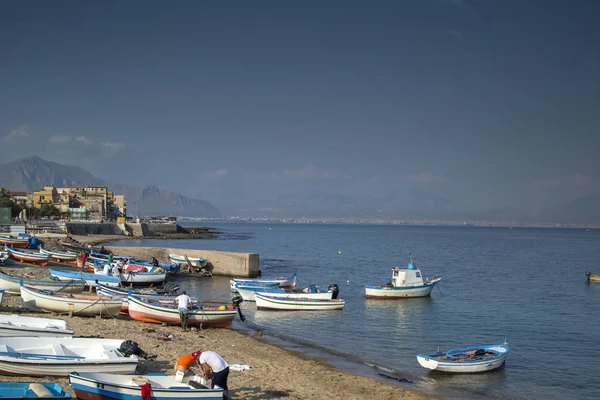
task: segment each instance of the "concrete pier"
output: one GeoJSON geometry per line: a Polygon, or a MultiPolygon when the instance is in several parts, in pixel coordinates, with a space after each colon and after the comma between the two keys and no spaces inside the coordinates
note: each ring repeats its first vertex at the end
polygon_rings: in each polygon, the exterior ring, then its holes
{"type": "Polygon", "coordinates": [[[145,259],[150,259],[154,257],[160,261],[168,262],[170,253],[191,257],[204,257],[212,268],[211,272],[216,275],[247,277],[255,277],[260,276],[259,261],[259,255],[255,253],[230,252],[207,250],[172,248],[157,247],[109,246],[104,246],[117,255],[131,256],[136,258],[145,259]]]}

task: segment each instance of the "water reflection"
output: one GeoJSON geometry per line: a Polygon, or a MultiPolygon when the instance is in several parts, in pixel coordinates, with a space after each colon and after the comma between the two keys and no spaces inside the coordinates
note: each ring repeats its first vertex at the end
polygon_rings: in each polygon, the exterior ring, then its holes
{"type": "Polygon", "coordinates": [[[505,368],[504,366],[496,370],[483,373],[473,374],[459,374],[447,373],[436,371],[430,371],[417,382],[416,389],[431,393],[438,393],[451,388],[466,390],[475,394],[483,395],[484,394],[489,394],[500,387],[506,384],[505,368]]]}
{"type": "Polygon", "coordinates": [[[388,316],[394,312],[398,320],[405,320],[409,317],[418,319],[422,314],[430,311],[430,307],[434,300],[429,296],[426,297],[406,299],[402,300],[389,300],[365,299],[365,313],[375,315],[387,314],[388,316]]]}

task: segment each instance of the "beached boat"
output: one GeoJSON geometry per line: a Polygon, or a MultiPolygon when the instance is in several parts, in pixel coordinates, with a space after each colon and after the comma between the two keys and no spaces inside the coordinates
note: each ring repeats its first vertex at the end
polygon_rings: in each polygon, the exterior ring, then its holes
{"type": "Polygon", "coordinates": [[[60,385],[55,383],[37,382],[0,382],[0,399],[46,399],[50,400],[65,399],[72,399],[71,395],[60,385]]]}
{"type": "Polygon", "coordinates": [[[330,299],[326,300],[310,299],[300,299],[276,297],[266,295],[259,293],[255,293],[256,306],[258,310],[272,310],[295,311],[314,311],[337,310],[344,308],[345,302],[343,299],[330,299]]]}
{"type": "Polygon", "coordinates": [[[85,281],[86,285],[90,287],[95,287],[98,282],[104,284],[108,286],[121,286],[121,278],[113,275],[97,274],[85,272],[70,270],[63,270],[49,269],[50,274],[55,277],[62,281],[77,280],[81,280],[85,281]]]}
{"type": "Polygon", "coordinates": [[[84,372],[95,372],[108,371],[112,373],[133,374],[139,361],[137,355],[124,356],[119,349],[124,340],[118,339],[85,338],[63,337],[0,337],[0,374],[9,375],[48,376],[66,376],[73,371],[84,372]]]}
{"type": "Polygon", "coordinates": [[[588,283],[595,282],[600,282],[600,274],[591,274],[590,272],[586,272],[586,278],[588,283]]]}
{"type": "Polygon", "coordinates": [[[0,317],[0,336],[51,336],[55,337],[62,336],[73,336],[73,329],[68,329],[65,320],[36,317],[28,317],[14,314],[10,315],[2,314],[0,317]]]}
{"type": "Polygon", "coordinates": [[[16,248],[25,248],[28,246],[30,238],[28,237],[14,237],[7,235],[0,235],[0,246],[4,245],[4,246],[16,248]]]}
{"type": "Polygon", "coordinates": [[[285,289],[278,287],[243,286],[236,286],[237,291],[244,300],[245,301],[255,301],[255,293],[259,293],[268,296],[272,296],[286,298],[296,298],[320,300],[335,299],[339,292],[339,287],[336,285],[330,285],[327,291],[321,291],[316,285],[312,285],[311,287],[303,289],[285,289]]]}
{"type": "Polygon", "coordinates": [[[230,287],[233,292],[237,292],[237,286],[261,286],[272,287],[291,288],[295,288],[297,277],[295,273],[288,277],[279,277],[268,279],[241,278],[235,278],[230,281],[230,287]]]}
{"type": "Polygon", "coordinates": [[[50,260],[50,256],[46,254],[31,251],[22,249],[17,249],[13,247],[6,246],[6,248],[9,253],[10,257],[18,261],[31,263],[44,266],[47,265],[50,260]]]}
{"type": "Polygon", "coordinates": [[[61,245],[64,249],[78,253],[83,252],[89,255],[93,251],[100,253],[108,254],[108,251],[102,247],[97,247],[89,245],[81,244],[70,243],[62,241],[61,245]]]}
{"type": "MultiPolygon", "coordinates": [[[[129,316],[133,319],[147,322],[158,323],[165,323],[168,325],[180,325],[180,319],[177,307],[173,304],[167,304],[150,299],[146,300],[140,296],[128,295],[128,308],[129,316]]],[[[217,328],[229,328],[236,314],[236,307],[232,305],[210,306],[201,305],[198,307],[192,307],[188,314],[188,326],[209,326],[217,328]]]]}
{"type": "Polygon", "coordinates": [[[0,249],[0,265],[5,265],[5,264],[10,256],[8,252],[3,247],[1,248],[0,249]]]}
{"type": "Polygon", "coordinates": [[[0,270],[0,289],[3,289],[8,294],[20,295],[20,289],[21,283],[26,286],[35,288],[68,293],[82,293],[85,286],[85,281],[81,280],[67,280],[63,281],[57,280],[33,280],[12,276],[4,273],[0,270]]]}
{"type": "Polygon", "coordinates": [[[169,253],[169,260],[174,264],[187,264],[188,259],[192,266],[197,267],[205,267],[207,264],[207,260],[202,257],[191,257],[184,255],[180,255],[171,253],[170,255],[169,253]],[[187,256],[187,261],[186,259],[187,256]]]}
{"type": "Polygon", "coordinates": [[[63,262],[76,262],[78,255],[79,254],[68,251],[62,251],[54,249],[49,249],[43,248],[40,244],[39,249],[40,253],[49,255],[52,260],[63,262]]]}
{"type": "Polygon", "coordinates": [[[402,268],[396,267],[392,269],[392,281],[386,284],[379,286],[365,286],[365,294],[367,299],[399,299],[421,297],[429,296],[435,286],[442,278],[437,277],[424,279],[420,270],[415,267],[413,260],[412,253],[407,268],[402,268]]]}
{"type": "MultiPolygon", "coordinates": [[[[119,289],[98,284],[96,288],[96,292],[98,295],[122,299],[121,314],[128,314],[128,295],[131,294],[135,295],[146,301],[150,300],[168,305],[173,304],[178,294],[152,294],[134,293],[131,288],[125,289],[119,289]]],[[[197,297],[191,296],[192,301],[195,306],[199,305],[197,297]]]]}
{"type": "Polygon", "coordinates": [[[503,344],[477,346],[473,346],[465,348],[427,354],[418,354],[417,359],[420,365],[431,370],[456,373],[473,373],[489,371],[496,369],[504,365],[506,359],[510,351],[506,338],[503,344]]]}
{"type": "Polygon", "coordinates": [[[180,288],[178,284],[162,286],[160,287],[132,287],[134,288],[120,287],[106,286],[101,283],[99,283],[96,288],[97,292],[101,291],[110,296],[127,296],[128,294],[148,296],[177,296],[180,288]]]}
{"type": "Polygon", "coordinates": [[[122,299],[103,296],[65,293],[42,290],[21,286],[21,296],[23,305],[27,308],[35,310],[43,310],[53,312],[84,316],[115,316],[119,314],[122,304],[122,299]]]}
{"type": "Polygon", "coordinates": [[[127,375],[100,373],[83,373],[75,372],[69,375],[69,381],[78,399],[85,400],[112,400],[116,399],[129,400],[141,399],[141,387],[147,384],[150,390],[148,397],[154,400],[197,399],[205,399],[218,400],[223,399],[223,389],[211,389],[201,384],[201,377],[194,375],[184,376],[181,382],[177,381],[174,375],[161,374],[141,375],[127,375]]]}

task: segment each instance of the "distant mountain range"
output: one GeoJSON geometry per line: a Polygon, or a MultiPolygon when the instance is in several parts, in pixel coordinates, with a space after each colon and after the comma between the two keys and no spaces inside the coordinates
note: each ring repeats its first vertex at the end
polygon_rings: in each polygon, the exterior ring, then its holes
{"type": "Polygon", "coordinates": [[[147,186],[142,188],[109,182],[95,177],[87,171],[79,167],[60,164],[55,162],[47,161],[37,156],[33,156],[0,165],[0,186],[11,191],[23,191],[30,192],[41,189],[46,185],[52,185],[56,187],[83,186],[105,186],[117,194],[124,194],[127,202],[128,215],[135,215],[139,213],[145,215],[171,215],[195,217],[220,217],[222,212],[205,200],[189,198],[179,193],[161,189],[155,186],[147,186]]]}

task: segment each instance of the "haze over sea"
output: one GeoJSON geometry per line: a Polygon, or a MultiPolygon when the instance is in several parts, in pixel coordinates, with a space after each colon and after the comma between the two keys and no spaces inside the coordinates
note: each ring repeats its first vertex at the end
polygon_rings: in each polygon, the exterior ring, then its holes
{"type": "MultiPolygon", "coordinates": [[[[284,276],[296,272],[300,288],[315,283],[325,288],[332,283],[340,285],[340,296],[346,300],[346,308],[341,312],[291,313],[256,311],[254,303],[242,303],[250,327],[258,325],[265,331],[295,339],[305,344],[345,354],[349,358],[400,371],[414,389],[453,398],[548,399],[575,399],[600,398],[597,375],[600,370],[600,347],[597,342],[600,320],[597,315],[597,305],[600,298],[600,284],[586,284],[585,271],[599,272],[600,230],[405,226],[211,223],[213,227],[226,233],[220,238],[208,240],[155,240],[121,241],[114,244],[254,252],[260,253],[262,277],[284,276]],[[499,343],[508,338],[512,350],[505,367],[490,373],[471,375],[450,375],[428,372],[418,365],[415,354],[470,345],[499,343]],[[367,284],[381,284],[390,280],[392,267],[406,265],[411,251],[424,276],[439,275],[444,279],[430,298],[389,301],[365,300],[363,288],[367,284]]],[[[203,299],[229,297],[228,278],[217,277],[179,282],[203,299]]]]}

